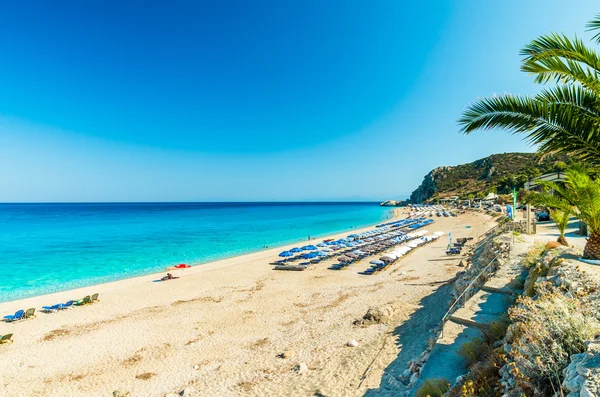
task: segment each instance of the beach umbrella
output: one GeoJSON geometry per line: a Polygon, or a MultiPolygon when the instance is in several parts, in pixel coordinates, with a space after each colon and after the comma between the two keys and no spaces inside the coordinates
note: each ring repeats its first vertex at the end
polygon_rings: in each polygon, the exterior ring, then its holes
{"type": "Polygon", "coordinates": [[[317,251],[316,254],[318,256],[324,257],[329,255],[326,252],[322,251],[317,251]]]}
{"type": "Polygon", "coordinates": [[[290,257],[294,255],[292,252],[288,251],[284,251],[279,254],[280,257],[290,257]]]}
{"type": "Polygon", "coordinates": [[[307,253],[303,253],[301,257],[305,259],[311,259],[317,257],[317,253],[315,252],[311,252],[307,253]]]}
{"type": "Polygon", "coordinates": [[[316,245],[318,246],[316,247],[325,247],[329,244],[325,243],[321,243],[316,245]]]}
{"type": "Polygon", "coordinates": [[[288,251],[294,253],[302,252],[302,249],[298,248],[299,247],[295,247],[290,250],[288,251]]]}
{"type": "Polygon", "coordinates": [[[356,259],[357,257],[358,259],[358,255],[351,252],[349,253],[345,253],[345,256],[356,259]]]}
{"type": "Polygon", "coordinates": [[[316,246],[312,245],[309,245],[301,247],[302,250],[318,250],[318,248],[316,246]]]}
{"type": "Polygon", "coordinates": [[[354,259],[352,259],[346,256],[341,256],[337,258],[339,262],[350,262],[354,259]]]}
{"type": "Polygon", "coordinates": [[[191,268],[190,267],[192,266],[185,264],[179,264],[175,266],[174,267],[174,268],[179,269],[191,268]]]}
{"type": "Polygon", "coordinates": [[[385,265],[385,262],[384,262],[380,260],[373,260],[368,263],[376,265],[381,266],[385,265]]]}
{"type": "Polygon", "coordinates": [[[333,252],[333,249],[329,248],[322,248],[320,252],[324,252],[326,253],[333,252]]]}

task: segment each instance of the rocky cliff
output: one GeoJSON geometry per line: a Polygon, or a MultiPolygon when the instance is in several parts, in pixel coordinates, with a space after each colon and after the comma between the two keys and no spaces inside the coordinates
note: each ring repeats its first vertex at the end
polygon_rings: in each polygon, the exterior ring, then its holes
{"type": "Polygon", "coordinates": [[[425,176],[423,182],[410,196],[409,203],[422,203],[437,198],[456,196],[463,198],[483,197],[486,192],[492,191],[502,194],[509,193],[514,187],[521,188],[529,178],[533,178],[546,173],[564,170],[571,161],[565,157],[549,157],[541,160],[536,153],[506,153],[502,154],[495,154],[470,163],[454,166],[443,166],[434,169],[425,176]]]}

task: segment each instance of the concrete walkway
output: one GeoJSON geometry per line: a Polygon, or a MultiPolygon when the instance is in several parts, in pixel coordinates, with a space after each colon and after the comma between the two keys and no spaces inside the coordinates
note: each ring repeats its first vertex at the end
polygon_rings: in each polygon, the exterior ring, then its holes
{"type": "Polygon", "coordinates": [[[533,241],[529,235],[524,238],[515,238],[510,257],[484,285],[481,289],[466,302],[463,307],[454,312],[448,321],[444,324],[442,336],[438,339],[427,362],[422,369],[420,379],[410,395],[414,395],[426,379],[437,378],[446,378],[453,384],[457,377],[468,372],[465,361],[458,353],[464,344],[474,339],[483,337],[482,329],[487,325],[502,318],[521,291],[514,289],[515,279],[523,274],[524,269],[521,265],[521,261],[533,241]]]}

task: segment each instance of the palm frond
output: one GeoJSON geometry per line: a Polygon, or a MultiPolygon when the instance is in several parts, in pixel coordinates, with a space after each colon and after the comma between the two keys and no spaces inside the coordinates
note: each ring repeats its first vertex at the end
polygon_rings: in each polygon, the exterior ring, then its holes
{"type": "Polygon", "coordinates": [[[595,18],[586,25],[588,29],[586,30],[591,31],[599,31],[599,32],[594,35],[593,38],[596,42],[600,44],[600,15],[599,13],[595,18]]]}
{"type": "Polygon", "coordinates": [[[524,139],[535,145],[539,145],[539,151],[543,154],[567,153],[573,155],[579,156],[584,160],[600,164],[600,116],[591,92],[585,89],[556,88],[544,91],[535,98],[507,94],[483,99],[467,107],[458,123],[462,125],[461,132],[468,134],[479,129],[502,128],[508,130],[514,134],[521,133],[525,135],[524,139]]]}
{"type": "Polygon", "coordinates": [[[553,80],[559,83],[569,83],[576,82],[600,95],[600,81],[598,77],[600,70],[600,56],[593,50],[589,48],[578,38],[570,39],[565,35],[553,33],[534,40],[521,51],[521,55],[525,56],[521,70],[535,75],[535,83],[546,83],[553,80]]]}

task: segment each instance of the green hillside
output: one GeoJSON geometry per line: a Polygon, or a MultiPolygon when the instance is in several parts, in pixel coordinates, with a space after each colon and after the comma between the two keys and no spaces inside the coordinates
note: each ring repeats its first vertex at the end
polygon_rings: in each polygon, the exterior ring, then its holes
{"type": "Polygon", "coordinates": [[[442,198],[454,196],[458,196],[463,199],[483,197],[490,192],[501,194],[511,193],[513,187],[519,189],[523,187],[528,178],[533,178],[549,172],[564,170],[571,161],[566,156],[539,158],[538,153],[506,153],[497,154],[466,164],[456,166],[436,168],[427,175],[420,187],[413,192],[409,201],[415,203],[430,201],[436,198],[442,198]]]}

